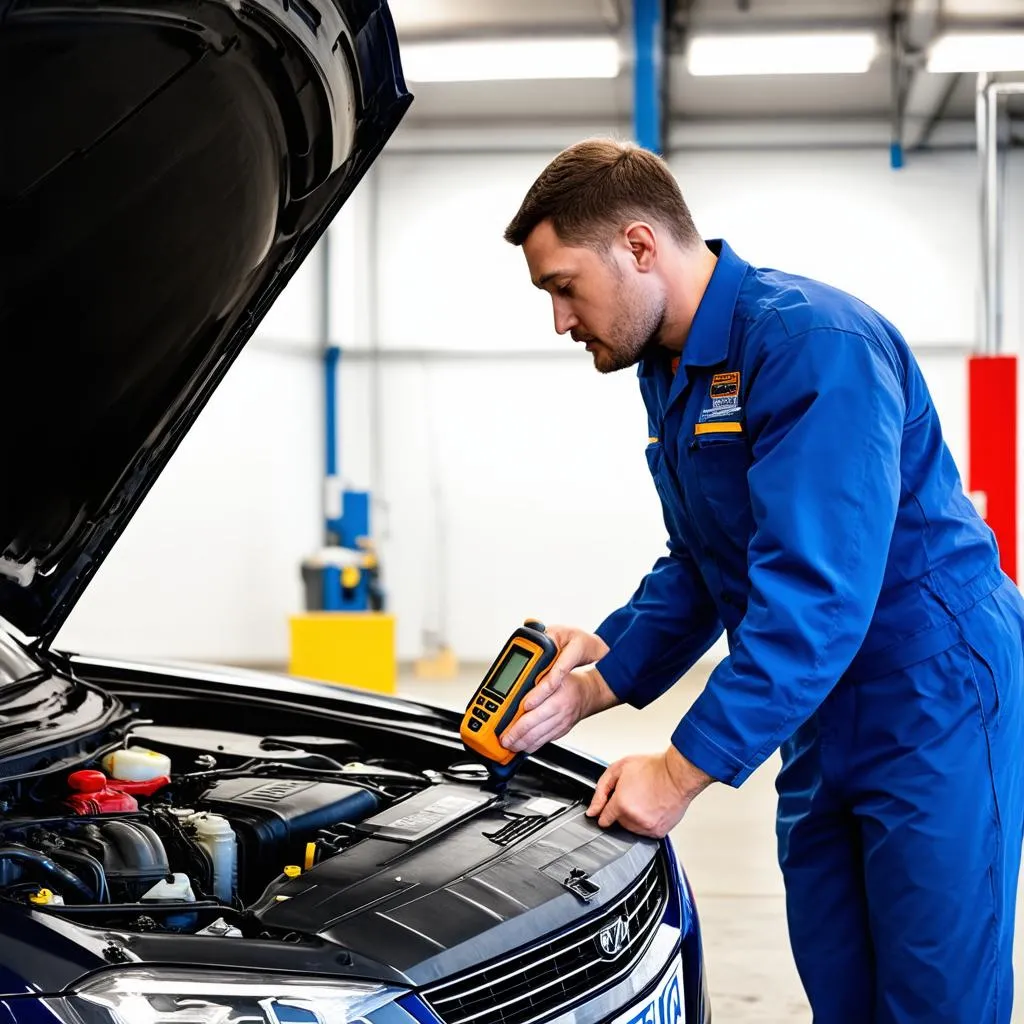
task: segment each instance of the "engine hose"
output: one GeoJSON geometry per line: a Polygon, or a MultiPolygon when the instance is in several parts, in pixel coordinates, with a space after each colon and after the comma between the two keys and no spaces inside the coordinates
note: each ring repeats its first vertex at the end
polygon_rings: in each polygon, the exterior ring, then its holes
{"type": "Polygon", "coordinates": [[[74,891],[85,900],[94,901],[98,898],[91,888],[73,873],[60,865],[43,853],[26,847],[6,845],[0,847],[0,859],[19,860],[33,865],[49,876],[56,883],[74,891]]]}
{"type": "Polygon", "coordinates": [[[91,855],[66,849],[56,850],[51,849],[47,852],[56,861],[64,860],[79,864],[90,873],[95,885],[95,891],[99,900],[109,902],[110,898],[105,871],[99,860],[91,855]]]}
{"type": "MultiPolygon", "coordinates": [[[[17,818],[0,821],[0,834],[15,830],[25,831],[31,829],[72,825],[78,826],[108,822],[112,819],[109,814],[87,815],[64,814],[64,815],[41,818],[17,818]]],[[[126,821],[145,821],[149,816],[147,811],[118,813],[117,820],[126,821]]]]}

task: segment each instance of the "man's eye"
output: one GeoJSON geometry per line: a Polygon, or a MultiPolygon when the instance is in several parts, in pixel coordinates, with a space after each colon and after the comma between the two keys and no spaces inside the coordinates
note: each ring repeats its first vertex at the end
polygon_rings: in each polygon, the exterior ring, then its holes
{"type": "Polygon", "coordinates": [[[572,288],[571,285],[560,285],[556,287],[557,294],[567,297],[571,296],[572,292],[572,288]]]}

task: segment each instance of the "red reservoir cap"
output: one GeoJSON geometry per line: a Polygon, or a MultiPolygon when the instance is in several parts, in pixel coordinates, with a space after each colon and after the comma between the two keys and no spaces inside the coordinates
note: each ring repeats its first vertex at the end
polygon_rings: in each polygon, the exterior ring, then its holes
{"type": "Polygon", "coordinates": [[[139,809],[135,796],[109,786],[107,777],[103,772],[95,770],[81,770],[68,775],[68,785],[73,791],[65,802],[75,812],[80,815],[135,812],[139,809]]]}
{"type": "Polygon", "coordinates": [[[93,793],[103,790],[107,784],[107,778],[103,772],[95,770],[81,770],[70,774],[67,781],[71,789],[84,793],[93,793]]]}

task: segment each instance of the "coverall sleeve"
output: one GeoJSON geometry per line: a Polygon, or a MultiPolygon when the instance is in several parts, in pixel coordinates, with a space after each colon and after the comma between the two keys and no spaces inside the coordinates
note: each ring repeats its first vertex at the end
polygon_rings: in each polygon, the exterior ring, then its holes
{"type": "Polygon", "coordinates": [[[668,554],[657,561],[627,604],[607,617],[596,631],[610,648],[610,652],[596,665],[602,676],[618,699],[641,709],[669,689],[710,648],[723,630],[717,610],[696,564],[682,541],[675,537],[666,515],[666,525],[669,530],[668,554]]]}
{"type": "Polygon", "coordinates": [[[734,636],[731,654],[717,666],[700,696],[674,732],[671,741],[686,758],[718,780],[737,787],[813,713],[847,669],[866,636],[880,592],[900,496],[900,450],[905,412],[900,367],[877,338],[833,329],[817,329],[773,343],[757,370],[746,399],[747,428],[753,443],[748,480],[755,530],[748,549],[749,596],[746,612],[734,636]]]}

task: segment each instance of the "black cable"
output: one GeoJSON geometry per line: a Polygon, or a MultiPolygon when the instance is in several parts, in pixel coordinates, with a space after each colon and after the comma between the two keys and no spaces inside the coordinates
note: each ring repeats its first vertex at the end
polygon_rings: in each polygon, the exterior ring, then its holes
{"type": "Polygon", "coordinates": [[[47,852],[56,862],[64,859],[81,865],[91,873],[95,884],[95,891],[101,901],[109,901],[109,891],[105,871],[98,859],[88,854],[63,848],[57,849],[50,848],[47,852]]]}
{"type": "Polygon", "coordinates": [[[18,860],[29,863],[48,875],[57,884],[74,890],[79,896],[88,901],[95,902],[98,895],[92,891],[89,886],[74,874],[41,852],[24,847],[8,845],[0,847],[0,860],[18,860]]]}
{"type": "Polygon", "coordinates": [[[388,785],[407,787],[414,786],[420,789],[429,787],[430,780],[410,773],[339,770],[320,768],[311,768],[285,762],[258,762],[254,765],[250,763],[235,768],[219,769],[182,777],[180,781],[184,783],[203,782],[235,777],[299,777],[316,781],[335,783],[342,782],[358,786],[385,798],[390,798],[381,786],[388,785]]]}
{"type": "Polygon", "coordinates": [[[192,902],[181,901],[172,904],[143,901],[143,902],[124,904],[102,904],[67,906],[57,908],[61,914],[68,914],[76,916],[88,916],[110,914],[132,914],[153,916],[182,915],[205,911],[216,911],[223,916],[227,913],[232,912],[232,908],[215,901],[204,900],[192,902]]]}
{"type": "MultiPolygon", "coordinates": [[[[95,815],[78,815],[70,814],[40,818],[31,818],[11,819],[0,821],[0,834],[15,829],[26,830],[37,828],[44,829],[51,826],[59,826],[97,824],[107,823],[112,820],[111,814],[95,815]]],[[[145,821],[149,812],[139,811],[118,813],[116,820],[125,821],[145,821]]]]}

